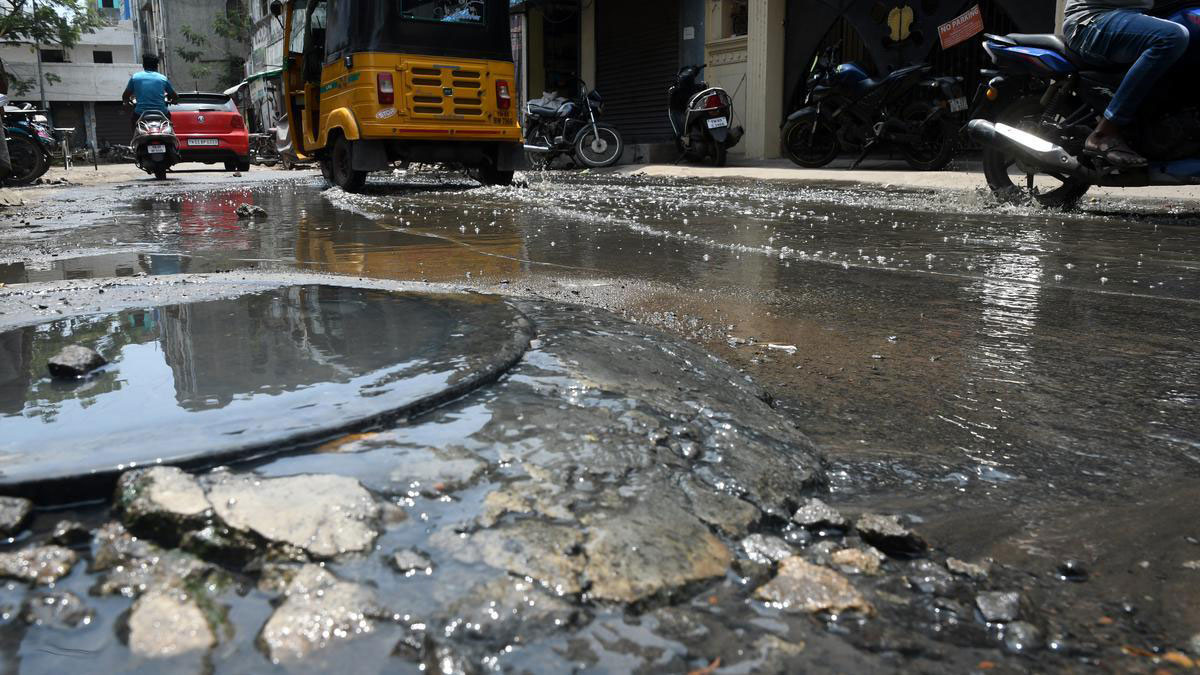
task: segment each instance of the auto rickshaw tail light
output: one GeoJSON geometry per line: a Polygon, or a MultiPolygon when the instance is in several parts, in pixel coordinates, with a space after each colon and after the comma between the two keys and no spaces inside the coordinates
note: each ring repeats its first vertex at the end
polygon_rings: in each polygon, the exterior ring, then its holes
{"type": "Polygon", "coordinates": [[[497,80],[496,84],[497,104],[499,109],[503,110],[507,110],[511,108],[512,100],[508,81],[502,80],[497,80]]]}
{"type": "Polygon", "coordinates": [[[394,87],[392,73],[378,73],[377,80],[378,102],[384,105],[390,105],[394,104],[394,87]]]}

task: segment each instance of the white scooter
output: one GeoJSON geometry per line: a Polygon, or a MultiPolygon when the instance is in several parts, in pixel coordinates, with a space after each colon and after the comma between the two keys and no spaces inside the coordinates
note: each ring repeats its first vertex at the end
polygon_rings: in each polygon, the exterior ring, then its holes
{"type": "Polygon", "coordinates": [[[153,174],[157,180],[165,180],[168,169],[180,161],[178,146],[178,139],[168,116],[164,112],[151,110],[142,113],[138,120],[131,144],[137,166],[148,173],[153,174]]]}

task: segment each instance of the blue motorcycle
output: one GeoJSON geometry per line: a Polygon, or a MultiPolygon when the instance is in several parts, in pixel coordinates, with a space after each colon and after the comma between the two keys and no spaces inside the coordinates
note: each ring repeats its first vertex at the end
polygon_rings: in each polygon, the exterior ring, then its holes
{"type": "Polygon", "coordinates": [[[1046,207],[1073,207],[1092,185],[1120,187],[1200,184],[1200,93],[1192,85],[1200,59],[1200,3],[1160,3],[1153,14],[1187,27],[1191,37],[1190,49],[1142,106],[1136,120],[1123,134],[1133,148],[1150,161],[1147,167],[1121,169],[1083,152],[1084,143],[1122,81],[1124,70],[1105,69],[1088,63],[1068,49],[1060,37],[1049,34],[984,35],[983,46],[996,68],[982,71],[986,83],[980,87],[968,127],[969,136],[984,147],[983,168],[990,190],[1004,201],[1023,201],[1030,197],[1046,207]]]}
{"type": "Polygon", "coordinates": [[[36,111],[28,108],[4,107],[3,112],[4,133],[6,137],[11,165],[11,173],[3,179],[4,184],[18,186],[31,184],[47,172],[51,164],[51,156],[57,144],[54,130],[48,125],[36,119],[36,111]]]}

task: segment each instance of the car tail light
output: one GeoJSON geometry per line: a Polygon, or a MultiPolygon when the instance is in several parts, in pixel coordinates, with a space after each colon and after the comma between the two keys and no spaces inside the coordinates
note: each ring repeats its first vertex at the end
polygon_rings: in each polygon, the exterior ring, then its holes
{"type": "Polygon", "coordinates": [[[508,81],[502,80],[496,80],[496,86],[497,104],[499,109],[503,110],[507,110],[511,108],[512,100],[508,81]]]}
{"type": "Polygon", "coordinates": [[[383,105],[390,105],[394,104],[394,87],[392,74],[384,72],[377,75],[377,80],[378,102],[383,105]]]}
{"type": "Polygon", "coordinates": [[[234,114],[231,119],[231,129],[240,130],[245,128],[244,121],[243,117],[239,114],[234,114]]]}

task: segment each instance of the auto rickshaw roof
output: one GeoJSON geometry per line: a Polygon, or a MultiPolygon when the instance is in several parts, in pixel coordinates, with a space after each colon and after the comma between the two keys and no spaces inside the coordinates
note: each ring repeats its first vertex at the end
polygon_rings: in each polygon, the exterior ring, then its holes
{"type": "Polygon", "coordinates": [[[326,61],[348,54],[366,52],[411,53],[427,55],[512,61],[510,34],[509,0],[478,0],[462,1],[459,15],[451,11],[439,20],[410,10],[434,6],[434,2],[415,0],[328,0],[326,31],[326,61]],[[476,18],[481,9],[482,17],[476,18]]]}

